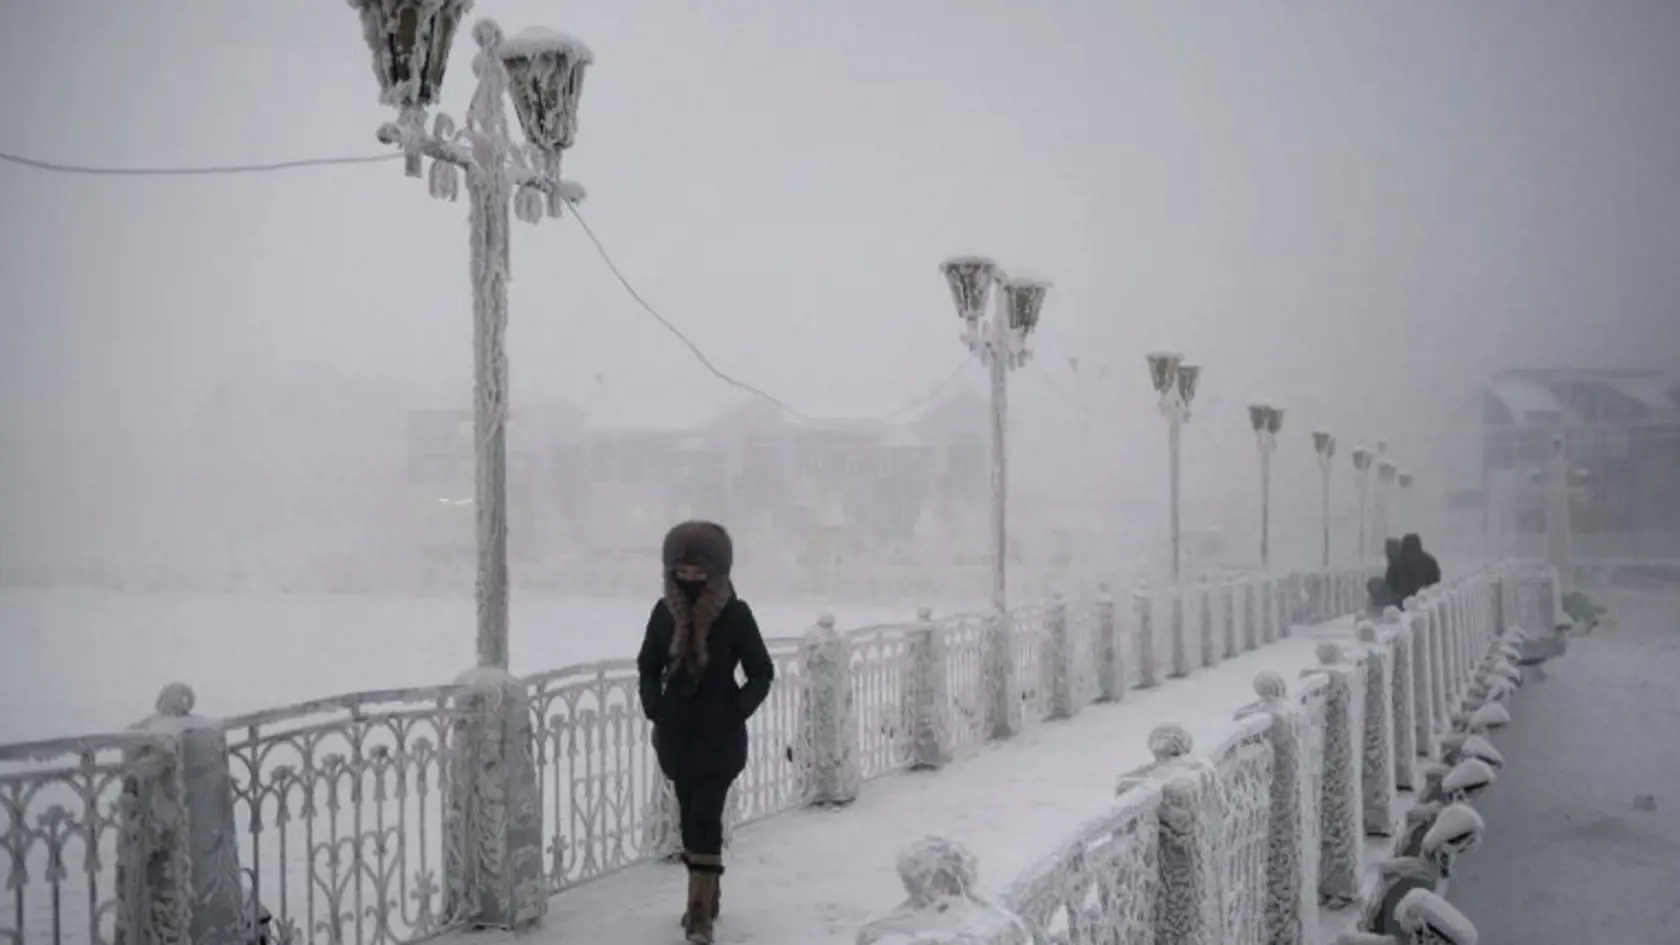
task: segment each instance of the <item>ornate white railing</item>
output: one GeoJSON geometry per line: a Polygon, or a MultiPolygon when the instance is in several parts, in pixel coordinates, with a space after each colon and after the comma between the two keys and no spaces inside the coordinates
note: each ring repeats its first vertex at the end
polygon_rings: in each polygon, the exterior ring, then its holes
{"type": "Polygon", "coordinates": [[[0,746],[0,831],[5,881],[0,887],[0,942],[14,944],[73,941],[114,945],[122,934],[138,935],[138,941],[181,941],[190,919],[184,887],[188,865],[186,846],[178,841],[181,830],[181,767],[173,738],[136,732],[0,746]]]}
{"type": "Polygon", "coordinates": [[[242,865],[250,902],[269,910],[270,937],[284,943],[356,941],[374,945],[420,941],[453,924],[455,914],[464,907],[461,887],[446,888],[454,872],[445,868],[446,847],[460,838],[449,833],[450,750],[462,715],[461,690],[439,687],[362,693],[289,706],[224,720],[226,758],[239,849],[224,849],[242,865]]]}
{"type": "MultiPolygon", "coordinates": [[[[622,868],[671,854],[680,848],[673,796],[656,766],[639,704],[634,662],[625,660],[570,667],[519,680],[495,670],[474,670],[452,686],[349,694],[220,721],[194,716],[191,691],[175,683],[160,695],[158,712],[138,733],[0,748],[0,837],[6,904],[0,915],[0,942],[128,940],[183,908],[195,941],[388,945],[418,941],[461,925],[522,926],[541,920],[548,896],[622,868]],[[124,816],[116,812],[123,778],[151,792],[158,758],[180,783],[180,830],[160,832],[165,849],[110,846],[124,816]],[[173,851],[195,864],[190,877],[171,877],[156,858],[173,851]],[[55,752],[77,760],[39,770],[28,760],[55,752]],[[141,880],[133,869],[142,853],[151,858],[141,880]],[[131,896],[118,900],[119,873],[131,896]]],[[[867,780],[911,768],[938,767],[988,741],[1191,671],[1287,635],[1292,624],[1351,610],[1363,600],[1365,569],[1321,575],[1227,579],[1069,603],[1059,598],[996,615],[951,615],[841,633],[827,617],[803,637],[768,639],[778,681],[750,724],[750,759],[728,805],[728,828],[812,804],[847,804],[867,780]]],[[[129,818],[154,832],[162,814],[129,818]]]]}
{"type": "MultiPolygon", "coordinates": [[[[1551,628],[1557,617],[1554,575],[1539,565],[1502,565],[1442,585],[1375,621],[1344,622],[1321,632],[1317,664],[1292,683],[1269,671],[1254,682],[1260,701],[1240,711],[1227,735],[1205,755],[1196,754],[1188,732],[1174,724],[1159,726],[1149,737],[1156,763],[1121,778],[1116,806],[1080,829],[993,899],[976,886],[977,864],[957,843],[937,837],[916,842],[899,860],[909,901],[859,930],[859,945],[889,942],[912,926],[924,945],[1062,945],[1099,942],[1152,942],[1158,945],[1311,945],[1329,926],[1348,929],[1347,942],[1462,942],[1474,939],[1468,922],[1439,896],[1453,859],[1478,841],[1481,821],[1465,802],[1491,783],[1498,756],[1482,734],[1509,719],[1501,703],[1518,683],[1514,627],[1551,628]],[[1376,864],[1365,862],[1366,844],[1380,839],[1395,858],[1376,864]]],[[[1321,588],[1308,599],[1330,599],[1321,588]]]]}

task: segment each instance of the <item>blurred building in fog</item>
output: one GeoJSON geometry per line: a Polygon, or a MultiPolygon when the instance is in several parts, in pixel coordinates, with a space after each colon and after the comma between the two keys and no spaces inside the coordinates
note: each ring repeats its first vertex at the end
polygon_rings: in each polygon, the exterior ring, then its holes
{"type": "Polygon", "coordinates": [[[1476,517],[1485,535],[1517,537],[1538,535],[1544,531],[1544,480],[1533,471],[1546,469],[1553,434],[1563,434],[1573,471],[1572,526],[1591,547],[1593,533],[1619,538],[1605,553],[1656,553],[1652,543],[1680,533],[1680,374],[1651,370],[1573,368],[1569,369],[1514,369],[1497,373],[1467,406],[1456,427],[1457,440],[1448,455],[1454,461],[1448,503],[1461,522],[1476,517]]]}
{"type": "MultiPolygon", "coordinates": [[[[686,517],[710,517],[728,523],[741,539],[743,560],[763,569],[786,565],[809,569],[839,566],[864,555],[913,559],[931,546],[946,549],[984,524],[990,478],[984,398],[958,394],[894,422],[796,420],[767,403],[746,402],[697,427],[637,426],[621,417],[594,425],[573,409],[516,410],[510,415],[508,445],[510,545],[512,559],[588,560],[597,564],[618,557],[642,567],[670,523],[686,517]]],[[[470,410],[412,410],[407,416],[407,478],[416,513],[431,522],[420,527],[434,562],[472,554],[473,445],[470,410]]]]}

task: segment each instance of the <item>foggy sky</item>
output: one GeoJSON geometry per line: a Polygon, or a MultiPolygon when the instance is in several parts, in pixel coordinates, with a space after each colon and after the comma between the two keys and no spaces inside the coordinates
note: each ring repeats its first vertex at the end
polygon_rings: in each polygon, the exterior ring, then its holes
{"type": "MultiPolygon", "coordinates": [[[[1243,403],[1265,396],[1289,407],[1290,470],[1311,469],[1305,431],[1328,426],[1348,444],[1386,434],[1401,454],[1426,455],[1442,412],[1497,367],[1556,362],[1671,366],[1680,360],[1680,109],[1680,4],[1658,0],[1194,3],[828,0],[803,3],[477,0],[510,32],[537,22],[581,36],[596,52],[566,173],[590,189],[584,212],[638,289],[730,371],[815,415],[869,416],[891,410],[946,376],[964,359],[939,260],[974,251],[1052,280],[1034,366],[1069,393],[1068,356],[1114,367],[1088,390],[1105,452],[1157,475],[1160,425],[1144,378],[1143,352],[1174,347],[1206,365],[1206,398],[1193,425],[1246,445],[1243,403]]],[[[43,484],[92,454],[113,462],[184,426],[226,384],[317,370],[398,386],[429,406],[466,404],[471,363],[464,204],[439,204],[391,163],[223,178],[141,179],[54,175],[0,164],[0,422],[8,480],[43,484]],[[42,438],[74,446],[22,452],[42,438]]],[[[354,12],[341,0],[52,0],[0,1],[0,148],[50,160],[113,165],[212,164],[380,152],[372,132],[386,119],[354,12]]],[[[509,346],[516,400],[570,397],[600,420],[696,422],[735,398],[632,303],[570,219],[516,227],[509,346]]],[[[1020,426],[1069,450],[1073,413],[1051,386],[1024,374],[1015,387],[1020,426]]],[[[471,41],[457,42],[443,98],[459,119],[471,90],[471,41]]]]}

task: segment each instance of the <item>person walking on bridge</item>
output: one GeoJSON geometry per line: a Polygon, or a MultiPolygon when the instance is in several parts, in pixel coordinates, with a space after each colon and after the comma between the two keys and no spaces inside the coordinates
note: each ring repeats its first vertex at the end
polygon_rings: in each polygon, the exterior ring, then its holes
{"type": "Polygon", "coordinates": [[[681,833],[689,882],[682,924],[688,943],[710,945],[721,902],[723,815],[730,787],[746,766],[748,754],[747,721],[770,694],[775,669],[749,605],[735,594],[730,575],[733,559],[732,540],[724,528],[712,522],[688,521],[671,528],[662,546],[663,595],[651,612],[638,658],[639,692],[643,713],[653,724],[652,742],[660,767],[674,787],[680,811],[681,833]],[[738,667],[746,679],[743,686],[735,681],[738,667]]]}

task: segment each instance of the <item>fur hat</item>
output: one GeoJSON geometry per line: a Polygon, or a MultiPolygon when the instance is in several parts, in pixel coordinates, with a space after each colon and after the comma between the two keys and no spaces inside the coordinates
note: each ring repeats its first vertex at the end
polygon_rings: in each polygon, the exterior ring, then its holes
{"type": "Polygon", "coordinates": [[[675,526],[665,536],[662,547],[662,561],[664,570],[668,573],[680,565],[695,566],[704,569],[711,578],[729,577],[733,561],[732,539],[723,527],[715,523],[704,521],[688,521],[675,526]]]}

